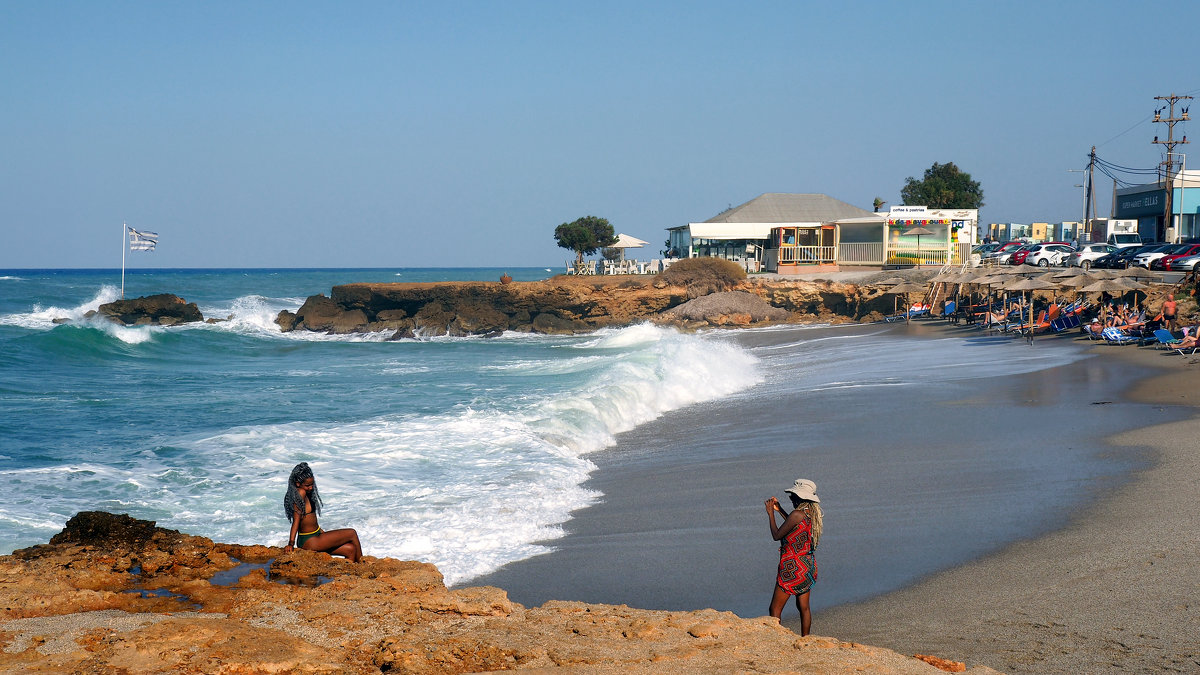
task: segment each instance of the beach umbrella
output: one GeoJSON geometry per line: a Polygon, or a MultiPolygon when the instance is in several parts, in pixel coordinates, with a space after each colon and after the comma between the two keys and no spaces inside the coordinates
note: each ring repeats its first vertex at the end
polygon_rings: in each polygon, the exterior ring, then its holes
{"type": "Polygon", "coordinates": [[[1146,269],[1136,266],[1133,266],[1112,272],[1114,278],[1150,279],[1157,278],[1158,275],[1146,269]]]}
{"type": "Polygon", "coordinates": [[[1054,273],[1057,278],[1065,278],[1076,277],[1082,275],[1087,275],[1088,271],[1080,267],[1071,267],[1058,271],[1054,273]]]}
{"type": "Polygon", "coordinates": [[[1084,274],[1065,278],[1061,278],[1057,280],[1058,285],[1065,288],[1081,288],[1096,282],[1100,279],[1084,274]]]}
{"type": "MultiPolygon", "coordinates": [[[[912,292],[923,292],[927,289],[925,285],[906,281],[906,282],[892,286],[887,292],[897,295],[894,298],[894,312],[897,310],[896,301],[898,301],[898,294],[902,293],[906,295],[912,292]]],[[[910,319],[911,312],[908,307],[907,296],[906,298],[906,322],[910,319]]]]}
{"type": "Polygon", "coordinates": [[[934,234],[933,231],[923,227],[914,227],[902,233],[905,236],[910,236],[915,235],[917,238],[917,246],[918,256],[920,256],[920,251],[921,247],[920,242],[920,237],[934,234]]]}
{"type": "Polygon", "coordinates": [[[1132,278],[1125,276],[1121,276],[1112,280],[1124,286],[1126,291],[1131,291],[1135,292],[1134,302],[1137,302],[1136,292],[1141,292],[1145,293],[1149,287],[1144,284],[1139,282],[1132,278]]]}
{"type": "Polygon", "coordinates": [[[1060,287],[1066,289],[1074,289],[1078,290],[1085,286],[1094,283],[1099,280],[1085,273],[1064,278],[1057,279],[1057,282],[1060,287]]]}
{"type": "MultiPolygon", "coordinates": [[[[1002,287],[1007,291],[1021,291],[1023,303],[1026,291],[1046,290],[1057,289],[1058,285],[1046,279],[1033,278],[1031,279],[1021,279],[1012,281],[1002,287]]],[[[1030,328],[1029,338],[1032,343],[1033,337],[1033,322],[1032,301],[1024,305],[1029,309],[1027,322],[1030,328]]]]}
{"type": "MultiPolygon", "coordinates": [[[[1124,283],[1119,280],[1111,278],[1103,278],[1081,288],[1081,292],[1094,293],[1101,293],[1124,292],[1131,289],[1124,283]]],[[[1106,311],[1103,302],[1101,305],[1101,324],[1105,324],[1106,311]]]]}
{"type": "Polygon", "coordinates": [[[625,249],[630,248],[640,248],[649,244],[647,242],[623,233],[618,233],[616,242],[608,247],[621,250],[621,260],[624,260],[625,254],[625,249]]]}

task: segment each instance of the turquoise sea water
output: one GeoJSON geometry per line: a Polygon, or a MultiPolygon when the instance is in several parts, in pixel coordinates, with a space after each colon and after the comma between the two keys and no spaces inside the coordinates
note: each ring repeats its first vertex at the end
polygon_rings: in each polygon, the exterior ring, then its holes
{"type": "MultiPolygon", "coordinates": [[[[762,495],[780,493],[799,470],[821,479],[829,509],[822,602],[861,599],[1030,534],[1030,518],[1044,528],[1085,496],[1093,477],[1122,469],[1094,456],[1092,443],[1026,443],[1019,430],[1045,427],[1071,439],[1077,416],[1095,414],[1085,398],[1107,386],[1090,376],[1075,384],[1040,374],[1085,358],[1080,347],[1034,348],[1005,338],[920,336],[901,326],[799,327],[686,334],[648,324],[570,337],[509,334],[496,338],[435,338],[386,342],[383,337],[279,333],[274,316],[341,282],[495,280],[505,270],[518,280],[547,278],[550,270],[536,269],[195,270],[135,271],[126,276],[127,297],[172,291],[226,322],[165,328],[128,328],[82,319],[85,312],[119,296],[119,270],[0,270],[0,552],[44,542],[76,511],[106,509],[221,541],[283,545],[288,528],[281,505],[287,473],[300,460],[312,464],[326,505],[322,526],[358,528],[367,554],[436,562],[450,583],[462,583],[553,549],[575,510],[604,504],[606,483],[593,462],[603,458],[610,476],[646,476],[691,462],[717,466],[751,455],[778,457],[779,473],[747,483],[707,486],[734,507],[721,514],[726,543],[706,543],[706,527],[678,528],[690,547],[737,546],[700,558],[722,564],[701,583],[667,588],[614,561],[611,582],[597,574],[589,600],[678,608],[711,606],[754,615],[773,565],[760,516],[762,495]],[[992,517],[996,502],[1019,494],[1022,521],[992,517]],[[986,429],[987,437],[943,440],[951,427],[986,429]],[[1021,424],[997,427],[987,424],[989,407],[1021,424]],[[1011,383],[994,404],[980,394],[997,382],[1011,383]],[[896,500],[919,499],[894,518],[896,500]]],[[[566,599],[582,587],[564,575],[561,588],[533,578],[530,592],[566,599]]]]}
{"type": "Polygon", "coordinates": [[[735,346],[646,325],[570,338],[512,334],[497,338],[442,338],[386,342],[384,336],[335,336],[279,332],[271,321],[282,308],[296,309],[307,296],[349,281],[495,280],[506,271],[519,281],[551,276],[548,270],[201,270],[141,272],[126,277],[126,297],[169,291],[198,304],[205,317],[229,317],[228,322],[167,328],[128,328],[82,318],[86,311],[119,296],[119,274],[109,271],[0,271],[0,480],[9,496],[0,506],[0,551],[45,542],[76,511],[102,509],[154,520],[160,525],[231,542],[283,544],[287,533],[280,501],[290,467],[302,460],[313,465],[327,507],[323,527],[355,526],[372,554],[433,561],[453,583],[546,549],[532,542],[554,538],[571,510],[590,504],[598,495],[578,488],[593,468],[586,454],[612,444],[614,435],[677,408],[723,396],[755,383],[754,356],[735,346]]]}

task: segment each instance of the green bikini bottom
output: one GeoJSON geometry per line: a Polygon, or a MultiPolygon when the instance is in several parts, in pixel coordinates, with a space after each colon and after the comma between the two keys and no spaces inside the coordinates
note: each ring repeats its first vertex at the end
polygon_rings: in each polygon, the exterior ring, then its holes
{"type": "Polygon", "coordinates": [[[319,527],[317,530],[309,533],[297,533],[296,546],[298,548],[302,548],[304,543],[310,538],[322,533],[323,530],[319,527]]]}

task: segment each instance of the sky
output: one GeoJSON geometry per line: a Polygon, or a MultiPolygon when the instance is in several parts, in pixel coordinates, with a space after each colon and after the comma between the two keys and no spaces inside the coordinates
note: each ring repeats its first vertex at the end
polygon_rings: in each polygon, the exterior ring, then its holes
{"type": "MultiPolygon", "coordinates": [[[[904,181],[937,163],[953,162],[982,184],[981,223],[1080,220],[1083,214],[1082,170],[1092,145],[1103,160],[1128,167],[1153,168],[1163,157],[1151,140],[1166,128],[1151,121],[1160,94],[1200,95],[1200,75],[1187,28],[1200,24],[1200,3],[1058,2],[567,2],[36,2],[0,1],[0,268],[119,268],[122,224],[159,233],[157,251],[128,253],[130,267],[557,267],[573,255],[553,241],[554,227],[588,214],[609,219],[615,229],[653,243],[635,255],[656,258],[669,227],[702,221],[766,192],[823,193],[870,211],[874,197],[897,205],[904,181]]],[[[1097,173],[1098,215],[1106,216],[1113,183],[1097,173]]]]}

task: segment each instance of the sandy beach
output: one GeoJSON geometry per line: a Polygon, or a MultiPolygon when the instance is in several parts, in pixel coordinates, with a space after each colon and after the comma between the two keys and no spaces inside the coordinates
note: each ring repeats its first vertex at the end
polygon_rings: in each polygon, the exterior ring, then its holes
{"type": "MultiPolygon", "coordinates": [[[[914,474],[839,486],[826,479],[828,502],[826,551],[817,553],[822,575],[813,593],[814,634],[887,647],[903,653],[928,653],[1010,672],[1093,672],[1111,669],[1192,671],[1199,667],[1200,587],[1194,576],[1200,565],[1200,509],[1191,501],[1200,465],[1189,446],[1200,430],[1191,390],[1200,360],[1148,348],[1089,346],[1070,335],[1040,340],[1033,350],[1085,349],[1094,357],[1026,377],[998,378],[983,383],[976,398],[960,403],[977,430],[1006,429],[994,420],[1019,418],[1021,425],[971,439],[970,451],[996,460],[990,469],[1013,477],[972,484],[943,484],[939,466],[959,459],[934,457],[914,474]],[[962,521],[941,532],[901,532],[900,538],[878,541],[899,561],[923,560],[921,549],[950,569],[907,580],[865,578],[873,572],[836,553],[838,529],[865,527],[869,519],[891,519],[903,529],[905,509],[963,511],[962,521]],[[1041,481],[1036,489],[1070,484],[1084,492],[1078,504],[1054,504],[1055,518],[1022,510],[1030,474],[1014,451],[1014,443],[1036,443],[1038,453],[1086,452],[1112,464],[1108,471],[1041,481]],[[927,469],[930,481],[912,486],[908,504],[898,492],[897,513],[846,513],[853,490],[890,489],[927,469]],[[994,527],[997,520],[1021,531],[1017,543],[991,550],[959,551],[977,528],[994,527]],[[854,595],[888,583],[904,588],[859,602],[854,595]]],[[[776,446],[756,435],[779,411],[773,408],[739,421],[712,408],[676,414],[709,425],[713,445],[725,448],[723,456],[699,446],[691,458],[664,460],[651,445],[670,443],[668,423],[648,425],[626,437],[588,485],[605,492],[603,503],[577,513],[553,553],[526,560],[471,582],[501,585],[515,600],[532,605],[554,597],[659,608],[718,607],[749,616],[764,613],[774,553],[765,545],[759,493],[779,480],[780,467],[796,466],[785,438],[776,446]]],[[[980,332],[924,321],[918,333],[973,339],[980,332]]],[[[872,469],[849,467],[847,476],[907,470],[878,456],[872,469]]],[[[939,428],[943,405],[911,420],[915,426],[939,428]]],[[[903,425],[903,419],[880,409],[864,425],[903,425]]],[[[794,606],[784,612],[784,624],[799,629],[794,606]]]]}
{"type": "MultiPolygon", "coordinates": [[[[1193,417],[1113,436],[1112,447],[1142,447],[1151,465],[1077,516],[1060,531],[1014,545],[997,554],[930,577],[911,587],[862,603],[836,608],[817,617],[822,633],[908,652],[924,648],[943,656],[1014,673],[1082,672],[1195,672],[1200,669],[1200,510],[1196,499],[1200,462],[1195,443],[1200,436],[1200,418],[1193,417]]],[[[1140,382],[1128,395],[1130,399],[1162,406],[1196,406],[1200,400],[1196,386],[1200,357],[1185,357],[1148,348],[1099,346],[1099,358],[1127,361],[1161,372],[1140,382]]]]}

